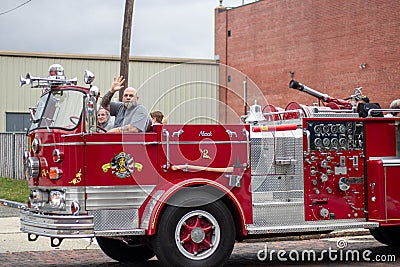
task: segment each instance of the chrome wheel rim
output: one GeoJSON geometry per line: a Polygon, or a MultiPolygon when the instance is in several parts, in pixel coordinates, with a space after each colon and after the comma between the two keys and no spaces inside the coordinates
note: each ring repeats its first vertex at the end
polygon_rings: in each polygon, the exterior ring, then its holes
{"type": "Polygon", "coordinates": [[[214,216],[207,212],[202,210],[195,210],[184,215],[177,224],[175,232],[175,239],[176,245],[181,253],[186,257],[192,260],[202,260],[213,254],[217,249],[220,242],[220,226],[214,216]]]}

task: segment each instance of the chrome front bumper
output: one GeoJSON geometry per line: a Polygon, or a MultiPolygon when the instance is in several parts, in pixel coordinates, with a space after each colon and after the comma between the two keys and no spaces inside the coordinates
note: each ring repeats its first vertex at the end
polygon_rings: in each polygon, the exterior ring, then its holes
{"type": "Polygon", "coordinates": [[[89,238],[94,237],[94,221],[93,216],[83,216],[61,215],[47,215],[39,214],[25,210],[20,212],[20,224],[21,222],[20,230],[23,232],[39,236],[46,236],[54,238],[89,238]]]}

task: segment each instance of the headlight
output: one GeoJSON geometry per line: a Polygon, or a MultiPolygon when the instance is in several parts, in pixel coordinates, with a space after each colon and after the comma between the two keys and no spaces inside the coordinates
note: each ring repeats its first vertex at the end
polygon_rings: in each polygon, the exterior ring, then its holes
{"type": "Polygon", "coordinates": [[[65,204],[65,195],[63,192],[59,191],[50,191],[49,198],[49,203],[51,207],[60,209],[64,208],[65,204]]]}
{"type": "Polygon", "coordinates": [[[30,157],[27,159],[26,166],[26,173],[27,177],[32,178],[38,178],[40,173],[40,162],[38,158],[34,157],[30,157]]]}
{"type": "Polygon", "coordinates": [[[35,138],[32,142],[32,149],[34,153],[38,153],[39,149],[39,147],[40,143],[38,138],[35,138]]]}
{"type": "Polygon", "coordinates": [[[44,191],[36,189],[32,189],[30,193],[29,199],[32,204],[44,203],[48,201],[48,198],[49,196],[47,191],[44,191]]]}

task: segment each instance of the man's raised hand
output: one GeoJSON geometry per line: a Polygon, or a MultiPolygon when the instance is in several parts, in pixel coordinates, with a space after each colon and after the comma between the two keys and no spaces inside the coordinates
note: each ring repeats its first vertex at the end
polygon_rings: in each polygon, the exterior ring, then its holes
{"type": "Polygon", "coordinates": [[[120,90],[124,88],[124,85],[123,84],[125,80],[122,76],[115,77],[115,75],[113,81],[110,91],[113,93],[120,90]]]}

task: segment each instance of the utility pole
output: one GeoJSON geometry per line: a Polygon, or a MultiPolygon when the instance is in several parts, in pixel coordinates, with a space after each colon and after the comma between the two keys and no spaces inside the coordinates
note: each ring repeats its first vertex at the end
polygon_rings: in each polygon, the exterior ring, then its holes
{"type": "Polygon", "coordinates": [[[129,66],[130,46],[132,23],[132,21],[134,4],[134,0],[126,0],[125,9],[123,29],[122,35],[121,50],[120,70],[120,74],[124,77],[125,81],[123,90],[119,90],[119,100],[122,101],[122,97],[124,93],[124,89],[125,89],[128,85],[129,66]]]}

